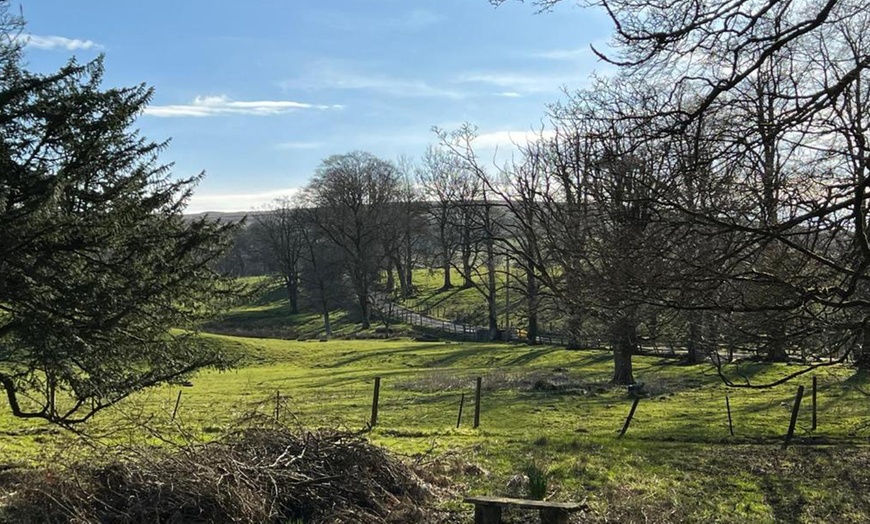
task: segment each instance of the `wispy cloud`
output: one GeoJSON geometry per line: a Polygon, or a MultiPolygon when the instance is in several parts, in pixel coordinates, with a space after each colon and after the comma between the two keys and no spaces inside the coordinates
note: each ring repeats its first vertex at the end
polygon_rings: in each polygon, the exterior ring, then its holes
{"type": "Polygon", "coordinates": [[[322,142],[291,141],[290,141],[277,144],[276,147],[277,149],[286,150],[300,150],[317,149],[323,147],[325,144],[322,142]]]}
{"type": "Polygon", "coordinates": [[[339,89],[369,90],[383,92],[394,96],[415,97],[437,97],[460,98],[464,95],[459,92],[436,87],[423,80],[359,75],[350,74],[334,80],[332,86],[339,89]]]}
{"type": "Polygon", "coordinates": [[[347,65],[331,63],[320,63],[298,78],[282,82],[281,86],[286,89],[304,89],[311,90],[326,89],[371,91],[398,97],[436,97],[458,99],[467,96],[462,92],[433,85],[422,79],[406,78],[360,72],[347,65]]]}
{"type": "Polygon", "coordinates": [[[510,93],[514,95],[537,93],[558,92],[564,87],[574,88],[584,86],[588,81],[588,72],[579,71],[575,73],[540,73],[494,72],[468,73],[461,75],[455,81],[459,83],[481,84],[504,89],[503,93],[510,93]]]}
{"type": "Polygon", "coordinates": [[[102,49],[101,45],[91,40],[74,39],[60,36],[45,36],[29,34],[25,34],[15,38],[24,42],[25,46],[38,49],[49,50],[62,50],[73,51],[98,49],[102,49]]]}
{"type": "Polygon", "coordinates": [[[300,110],[318,110],[343,109],[342,105],[320,105],[293,101],[281,100],[236,101],[222,95],[220,96],[197,96],[191,104],[171,105],[154,105],[145,109],[145,114],[157,117],[204,117],[230,114],[267,116],[283,114],[300,110]]]}
{"type": "Polygon", "coordinates": [[[496,93],[496,97],[497,96],[508,98],[521,98],[523,95],[519,93],[511,91],[507,91],[507,92],[496,93]]]}
{"type": "Polygon", "coordinates": [[[210,211],[215,212],[236,212],[240,211],[262,209],[273,203],[277,199],[285,197],[291,197],[299,192],[300,188],[288,188],[254,193],[238,193],[204,194],[197,192],[192,196],[186,213],[192,214],[210,211]]]}

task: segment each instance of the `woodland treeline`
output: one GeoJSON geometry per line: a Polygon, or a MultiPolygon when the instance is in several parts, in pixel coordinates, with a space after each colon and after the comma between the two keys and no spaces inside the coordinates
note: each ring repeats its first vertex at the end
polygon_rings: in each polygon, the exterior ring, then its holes
{"type": "MultiPolygon", "coordinates": [[[[864,368],[870,364],[868,201],[870,102],[868,8],[859,1],[743,1],[712,5],[683,0],[664,6],[643,1],[618,0],[605,5],[617,28],[610,54],[599,54],[617,67],[551,106],[536,139],[518,145],[510,161],[494,162],[475,148],[475,127],[468,125],[454,131],[436,130],[437,142],[417,161],[390,162],[359,151],[327,158],[297,197],[276,202],[271,212],[258,214],[237,239],[233,254],[223,262],[243,272],[242,262],[253,253],[284,278],[295,311],[301,287],[328,321],[328,312],[341,297],[351,296],[367,327],[376,292],[413,296],[412,268],[440,268],[445,286],[475,286],[488,306],[490,335],[498,336],[496,273],[512,265],[516,292],[524,297],[524,324],[529,343],[536,343],[541,315],[557,319],[562,330],[576,337],[598,336],[610,341],[614,354],[614,383],[633,383],[631,358],[642,341],[665,335],[682,341],[690,363],[728,346],[752,349],[769,361],[803,360],[799,372],[848,360],[864,368]],[[458,270],[460,282],[452,282],[448,268],[458,270]]],[[[540,1],[541,9],[552,8],[558,1],[540,1]]]]}

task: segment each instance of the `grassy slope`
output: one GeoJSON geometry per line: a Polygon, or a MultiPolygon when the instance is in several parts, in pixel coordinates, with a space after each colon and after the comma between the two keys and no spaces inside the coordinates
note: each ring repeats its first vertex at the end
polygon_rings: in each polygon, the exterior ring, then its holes
{"type": "MultiPolygon", "coordinates": [[[[475,288],[462,288],[463,280],[458,271],[452,269],[451,280],[454,287],[445,291],[440,290],[443,283],[443,270],[415,269],[413,276],[417,295],[405,301],[404,305],[419,311],[427,311],[434,317],[457,322],[483,326],[487,325],[487,307],[483,295],[475,288]]],[[[510,307],[509,315],[511,327],[526,327],[525,314],[526,304],[518,289],[523,287],[522,276],[518,270],[512,270],[510,290],[506,289],[504,268],[499,268],[496,273],[497,291],[496,309],[500,327],[504,324],[506,308],[510,307]]],[[[541,311],[539,317],[539,330],[550,331],[558,330],[560,320],[553,317],[551,311],[541,311]]],[[[485,278],[485,268],[480,268],[480,274],[475,275],[475,281],[483,282],[485,278]]]]}
{"type": "MultiPolygon", "coordinates": [[[[811,433],[807,398],[798,423],[799,444],[783,452],[780,445],[797,383],[765,391],[730,390],[736,436],[729,437],[724,406],[725,389],[709,366],[682,367],[651,357],[636,357],[636,377],[647,384],[652,396],[642,400],[626,438],[615,439],[631,403],[624,390],[608,386],[612,357],[605,351],[568,351],[560,348],[458,343],[420,343],[407,340],[367,340],[301,341],[209,335],[210,340],[244,356],[244,366],[228,373],[203,372],[193,379],[193,388],[183,388],[178,417],[170,421],[179,387],[148,391],[97,417],[86,429],[109,443],[177,441],[212,438],[254,411],[272,417],[279,391],[281,421],[290,425],[363,427],[369,416],[372,378],[383,377],[379,424],[371,434],[373,440],[447,475],[461,486],[450,506],[467,510],[459,501],[461,493],[509,493],[508,483],[531,459],[547,465],[552,476],[550,489],[553,499],[588,500],[595,510],[593,521],[628,522],[870,522],[870,451],[865,446],[870,433],[867,377],[841,367],[820,373],[820,429],[811,433]],[[484,376],[481,429],[471,429],[473,380],[484,376]],[[455,428],[460,393],[468,400],[460,429],[455,428]],[[548,383],[568,383],[569,390],[546,391],[548,383]]],[[[88,453],[87,440],[36,423],[14,420],[0,407],[0,461],[52,461],[54,454],[88,453]]],[[[223,325],[266,333],[279,327],[315,325],[317,320],[303,315],[288,318],[279,295],[269,296],[232,314],[223,325]]],[[[741,371],[759,380],[792,368],[752,364],[741,371]]]]}
{"type": "MultiPolygon", "coordinates": [[[[169,422],[177,390],[167,388],[140,395],[113,412],[101,415],[89,429],[96,433],[113,428],[112,440],[155,440],[154,434],[178,441],[180,429],[197,438],[217,434],[251,411],[273,414],[276,390],[282,393],[281,419],[290,424],[363,426],[368,416],[372,377],[383,376],[380,421],[371,438],[397,452],[440,463],[445,472],[475,493],[505,492],[507,480],[533,458],[550,465],[557,499],[588,499],[600,514],[619,520],[622,511],[671,517],[659,521],[731,522],[754,521],[859,522],[867,519],[870,502],[867,461],[870,456],[862,446],[870,432],[864,425],[870,414],[866,398],[852,386],[866,386],[866,379],[843,369],[821,375],[819,436],[839,446],[796,447],[782,452],[778,440],[788,422],[793,386],[759,392],[731,391],[737,437],[728,438],[723,389],[709,367],[678,367],[653,358],[637,358],[637,374],[656,395],[641,402],[631,428],[623,441],[614,439],[631,402],[622,390],[607,387],[610,356],[604,352],[573,352],[557,348],[455,343],[423,344],[406,340],[305,342],[215,337],[214,341],[249,355],[249,366],[227,373],[205,372],[194,379],[194,388],[184,388],[177,425],[169,422]],[[471,395],[473,376],[484,376],[482,428],[471,430],[472,408],[467,404],[461,429],[454,429],[460,392],[471,395]],[[568,377],[577,387],[571,392],[538,391],[531,386],[538,380],[558,377],[568,377]],[[153,436],[137,431],[117,431],[122,423],[137,424],[147,419],[153,436]]],[[[37,433],[43,426],[11,420],[0,415],[1,429],[20,433],[0,438],[0,450],[8,457],[33,457],[35,443],[53,451],[72,437],[37,433]]],[[[809,414],[803,410],[797,435],[809,439],[809,414]]],[[[757,375],[774,375],[780,368],[759,367],[748,370],[757,375]]]]}

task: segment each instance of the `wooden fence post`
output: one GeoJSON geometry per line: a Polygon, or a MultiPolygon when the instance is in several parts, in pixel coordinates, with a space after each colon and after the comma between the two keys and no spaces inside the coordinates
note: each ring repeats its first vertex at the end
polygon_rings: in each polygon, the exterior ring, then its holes
{"type": "Polygon", "coordinates": [[[622,438],[627,431],[634,415],[640,399],[640,397],[635,397],[632,406],[622,429],[619,434],[618,438],[622,438]]]}
{"type": "Polygon", "coordinates": [[[458,415],[457,419],[456,428],[458,429],[460,426],[464,403],[464,391],[461,395],[461,396],[458,415]]]}
{"type": "Polygon", "coordinates": [[[812,380],[812,431],[815,431],[817,428],[817,377],[813,375],[812,380]]]}
{"type": "Polygon", "coordinates": [[[275,406],[275,420],[277,421],[279,420],[280,412],[280,391],[276,389],[275,406]]]}
{"type": "Polygon", "coordinates": [[[790,421],[788,431],[785,438],[784,444],[784,448],[788,446],[793,436],[794,431],[804,390],[804,386],[800,385],[798,388],[795,400],[793,407],[790,421]]]}
{"type": "Polygon", "coordinates": [[[378,414],[379,395],[380,385],[380,381],[381,379],[378,375],[374,380],[374,387],[371,413],[370,426],[373,427],[377,424],[378,414]]]}
{"type": "Polygon", "coordinates": [[[732,419],[730,404],[730,400],[728,395],[726,395],[726,407],[727,411],[729,428],[730,436],[734,437],[734,433],[732,419]]]}
{"type": "Polygon", "coordinates": [[[476,381],[475,404],[474,422],[473,427],[474,429],[478,428],[480,424],[480,408],[481,398],[482,378],[477,376],[476,381]]]}
{"type": "Polygon", "coordinates": [[[176,415],[179,409],[182,392],[180,389],[177,396],[177,398],[173,412],[171,417],[171,421],[175,421],[176,415]]]}

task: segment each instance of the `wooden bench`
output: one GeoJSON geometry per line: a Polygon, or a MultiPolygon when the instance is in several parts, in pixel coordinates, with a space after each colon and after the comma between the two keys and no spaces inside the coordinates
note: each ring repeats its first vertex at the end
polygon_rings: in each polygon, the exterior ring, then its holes
{"type": "Polygon", "coordinates": [[[541,524],[567,524],[570,513],[586,509],[585,504],[508,498],[502,497],[482,496],[478,497],[466,497],[463,502],[475,504],[475,524],[501,524],[502,509],[510,506],[526,509],[539,510],[541,524]]]}

